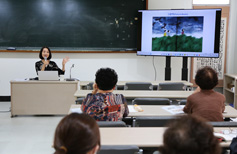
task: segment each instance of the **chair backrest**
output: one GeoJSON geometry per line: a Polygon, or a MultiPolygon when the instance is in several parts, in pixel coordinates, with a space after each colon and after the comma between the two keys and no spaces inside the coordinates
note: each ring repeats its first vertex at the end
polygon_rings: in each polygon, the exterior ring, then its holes
{"type": "Polygon", "coordinates": [[[134,145],[102,145],[99,152],[97,153],[100,154],[135,154],[139,153],[139,147],[134,145]]]}
{"type": "Polygon", "coordinates": [[[82,104],[82,103],[85,98],[86,97],[80,97],[82,98],[77,98],[75,101],[76,104],[82,104]]]}
{"type": "Polygon", "coordinates": [[[153,90],[153,87],[151,83],[149,82],[127,82],[126,84],[125,82],[124,90],[153,90]]]}
{"type": "Polygon", "coordinates": [[[126,127],[126,123],[122,121],[97,121],[98,126],[101,127],[126,127]]]}
{"type": "Polygon", "coordinates": [[[141,105],[169,105],[171,104],[169,99],[167,98],[135,98],[132,102],[133,106],[134,104],[141,105]]]}
{"type": "Polygon", "coordinates": [[[178,105],[186,105],[187,101],[186,99],[182,100],[181,99],[178,103],[180,104],[178,105]]]}
{"type": "Polygon", "coordinates": [[[214,127],[237,127],[237,122],[225,121],[221,121],[219,122],[207,122],[210,124],[214,127]]]}
{"type": "Polygon", "coordinates": [[[165,127],[167,123],[171,120],[175,119],[177,117],[173,116],[154,116],[150,117],[136,117],[134,126],[137,127],[165,127]]]}
{"type": "Polygon", "coordinates": [[[93,90],[93,86],[94,82],[91,82],[87,84],[87,90],[93,90]]]}
{"type": "Polygon", "coordinates": [[[181,90],[185,91],[186,89],[186,87],[184,83],[178,82],[167,82],[163,83],[159,83],[158,88],[158,90],[181,90]]]}
{"type": "Polygon", "coordinates": [[[132,127],[133,125],[133,123],[134,117],[123,117],[122,121],[125,122],[127,127],[132,127]]]}

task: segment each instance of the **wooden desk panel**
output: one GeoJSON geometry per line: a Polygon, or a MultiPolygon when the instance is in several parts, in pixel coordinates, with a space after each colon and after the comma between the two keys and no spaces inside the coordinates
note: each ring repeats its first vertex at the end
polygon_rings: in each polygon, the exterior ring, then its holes
{"type": "Polygon", "coordinates": [[[63,115],[67,114],[70,107],[75,101],[73,94],[74,94],[78,87],[78,81],[23,81],[11,81],[11,116],[20,115],[63,115]]]}
{"type": "MultiPolygon", "coordinates": [[[[163,143],[163,135],[165,131],[166,127],[138,127],[126,128],[119,127],[115,128],[100,128],[101,142],[102,145],[136,145],[140,147],[157,147],[162,145],[163,143]]],[[[219,132],[220,130],[224,130],[231,129],[228,127],[219,127],[214,129],[215,132],[219,132]]],[[[221,142],[221,146],[224,147],[229,147],[229,146],[231,142],[227,141],[228,142],[221,142]]]]}
{"type": "Polygon", "coordinates": [[[155,127],[151,128],[145,127],[141,128],[141,127],[128,128],[124,127],[125,128],[100,128],[101,138],[101,144],[104,145],[136,145],[140,147],[157,147],[163,144],[163,134],[166,128],[164,127],[155,127]]]}

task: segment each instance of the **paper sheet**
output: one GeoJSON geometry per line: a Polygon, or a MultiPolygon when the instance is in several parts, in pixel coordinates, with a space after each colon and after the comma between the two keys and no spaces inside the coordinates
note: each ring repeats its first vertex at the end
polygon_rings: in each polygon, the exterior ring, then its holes
{"type": "Polygon", "coordinates": [[[72,108],[71,111],[71,113],[82,113],[82,112],[81,108],[72,108]]]}
{"type": "Polygon", "coordinates": [[[222,137],[223,138],[227,141],[231,141],[233,138],[237,136],[237,134],[231,132],[229,133],[224,134],[226,133],[224,132],[229,132],[229,130],[221,130],[225,133],[220,133],[214,132],[214,135],[217,137],[222,137]]]}
{"type": "Polygon", "coordinates": [[[183,114],[184,112],[183,111],[184,105],[168,105],[170,106],[165,106],[161,108],[171,113],[172,114],[183,114]]]}
{"type": "Polygon", "coordinates": [[[135,110],[133,105],[129,105],[128,108],[130,113],[135,112],[139,112],[135,110]]]}

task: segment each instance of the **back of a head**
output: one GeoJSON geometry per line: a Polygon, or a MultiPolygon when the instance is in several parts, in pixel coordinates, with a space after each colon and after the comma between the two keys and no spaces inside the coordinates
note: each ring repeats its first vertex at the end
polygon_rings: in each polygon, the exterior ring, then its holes
{"type": "Polygon", "coordinates": [[[194,116],[190,115],[187,115],[179,117],[178,118],[170,122],[167,129],[164,134],[164,145],[160,147],[159,146],[159,151],[163,154],[220,154],[221,152],[221,148],[220,148],[218,139],[214,136],[212,126],[208,125],[204,120],[194,116]]]}
{"type": "Polygon", "coordinates": [[[90,151],[98,145],[99,147],[100,145],[100,137],[99,128],[96,122],[93,118],[88,115],[84,114],[72,113],[71,114],[66,116],[61,120],[56,129],[54,139],[54,145],[55,153],[53,154],[85,154],[90,151]]]}
{"type": "Polygon", "coordinates": [[[195,77],[195,81],[196,83],[201,89],[206,90],[210,90],[214,88],[218,83],[218,76],[216,71],[210,67],[206,66],[207,67],[204,67],[198,70],[195,77]]]}
{"type": "Polygon", "coordinates": [[[112,90],[115,86],[117,82],[118,78],[118,75],[117,74],[113,69],[109,68],[101,68],[96,72],[95,77],[96,77],[95,81],[97,85],[100,90],[112,90]]]}

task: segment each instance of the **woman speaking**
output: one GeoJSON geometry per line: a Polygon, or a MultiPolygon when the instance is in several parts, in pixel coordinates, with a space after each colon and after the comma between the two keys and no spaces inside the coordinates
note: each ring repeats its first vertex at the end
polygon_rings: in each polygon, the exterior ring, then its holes
{"type": "Polygon", "coordinates": [[[36,72],[38,75],[38,71],[58,71],[58,75],[64,75],[65,71],[65,65],[69,60],[69,58],[67,57],[63,59],[62,64],[62,69],[59,68],[55,62],[50,60],[52,57],[52,55],[50,49],[47,47],[42,47],[39,54],[39,58],[42,60],[36,62],[35,65],[36,72]]]}

